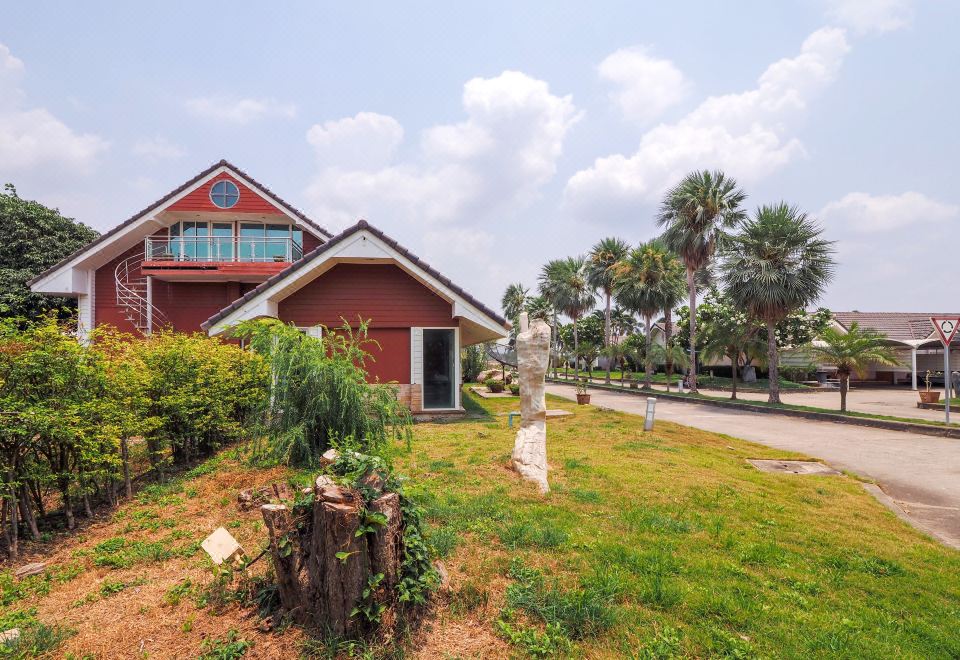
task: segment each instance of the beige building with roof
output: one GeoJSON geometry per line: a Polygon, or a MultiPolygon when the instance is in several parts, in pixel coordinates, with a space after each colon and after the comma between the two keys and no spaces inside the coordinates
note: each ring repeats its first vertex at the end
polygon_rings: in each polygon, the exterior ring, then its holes
{"type": "MultiPolygon", "coordinates": [[[[834,321],[841,330],[846,330],[855,322],[862,328],[873,330],[885,335],[890,345],[896,348],[900,362],[899,366],[871,366],[863,380],[898,384],[909,383],[914,390],[918,389],[918,384],[922,385],[927,371],[942,373],[944,356],[942,344],[930,321],[930,317],[960,317],[960,313],[911,313],[889,312],[833,312],[834,321]]],[[[951,344],[951,370],[960,370],[960,332],[951,344]]],[[[942,376],[937,376],[936,382],[942,385],[942,376]]]]}

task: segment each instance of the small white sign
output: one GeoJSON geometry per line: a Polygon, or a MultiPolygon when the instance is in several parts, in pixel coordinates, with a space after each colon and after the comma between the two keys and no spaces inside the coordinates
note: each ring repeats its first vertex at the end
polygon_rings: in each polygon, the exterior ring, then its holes
{"type": "Polygon", "coordinates": [[[231,562],[234,558],[245,555],[243,549],[230,533],[224,527],[219,527],[208,537],[203,541],[201,545],[215,563],[219,565],[225,562],[231,562]]]}

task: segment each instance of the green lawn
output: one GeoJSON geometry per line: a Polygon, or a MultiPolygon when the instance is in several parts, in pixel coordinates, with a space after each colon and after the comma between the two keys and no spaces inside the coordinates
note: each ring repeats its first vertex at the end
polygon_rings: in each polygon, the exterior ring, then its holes
{"type": "MultiPolygon", "coordinates": [[[[716,376],[712,377],[705,374],[698,374],[698,385],[706,388],[731,389],[733,379],[729,378],[716,376]]],[[[768,379],[762,378],[748,385],[738,378],[737,389],[767,389],[769,383],[768,379]]],[[[808,386],[781,378],[781,389],[809,389],[808,386]]],[[[652,378],[653,383],[666,384],[666,375],[662,373],[655,373],[652,378]]],[[[590,371],[590,377],[594,379],[605,379],[607,372],[600,370],[590,371]]],[[[621,371],[611,371],[611,379],[619,383],[621,376],[621,371]]],[[[643,372],[634,372],[633,377],[642,383],[644,377],[643,372]]],[[[670,382],[674,385],[682,378],[682,374],[677,373],[670,382]]],[[[567,375],[571,380],[575,377],[572,370],[567,375]]],[[[581,377],[586,377],[587,372],[581,372],[581,377]]],[[[559,375],[562,379],[565,373],[561,371],[559,375]]]]}
{"type": "Polygon", "coordinates": [[[480,417],[465,422],[417,425],[413,454],[398,457],[398,469],[410,477],[411,491],[427,506],[431,537],[442,552],[453,579],[451,599],[435,623],[447,657],[471,656],[463,631],[487,653],[499,654],[496,644],[510,643],[513,653],[602,657],[957,657],[960,653],[960,555],[917,533],[872,499],[854,478],[765,474],[745,463],[748,457],[785,457],[791,454],[660,421],[653,433],[643,433],[640,418],[551,398],[550,407],[574,410],[574,417],[550,419],[548,447],[552,492],[543,498],[506,468],[515,434],[497,414],[516,407],[509,400],[481,400],[466,392],[464,402],[480,417]]]}

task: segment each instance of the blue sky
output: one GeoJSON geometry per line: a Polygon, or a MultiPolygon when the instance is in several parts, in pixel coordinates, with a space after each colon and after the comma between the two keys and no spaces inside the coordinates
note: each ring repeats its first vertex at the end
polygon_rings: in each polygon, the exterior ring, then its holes
{"type": "MultiPolygon", "coordinates": [[[[664,188],[689,169],[720,167],[739,180],[750,195],[749,206],[786,199],[817,217],[838,245],[839,273],[822,303],[842,311],[959,311],[957,289],[943,290],[945,249],[956,251],[960,216],[960,189],[955,185],[960,128],[957,120],[960,4],[943,0],[797,0],[793,2],[581,3],[353,3],[159,3],[16,3],[5,8],[0,28],[0,181],[14,183],[22,196],[34,198],[105,231],[216,160],[227,157],[334,232],[364,216],[493,306],[508,282],[534,284],[540,265],[547,259],[586,251],[600,237],[617,234],[635,243],[657,234],[652,218],[664,188]]],[[[960,264],[950,265],[955,283],[960,264]]]]}

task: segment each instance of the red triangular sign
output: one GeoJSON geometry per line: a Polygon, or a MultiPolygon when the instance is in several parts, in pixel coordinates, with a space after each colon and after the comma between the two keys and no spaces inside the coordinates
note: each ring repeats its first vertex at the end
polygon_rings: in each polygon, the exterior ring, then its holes
{"type": "Polygon", "coordinates": [[[960,327],[960,317],[953,317],[943,318],[931,317],[931,322],[944,345],[949,345],[955,335],[960,327]]]}

